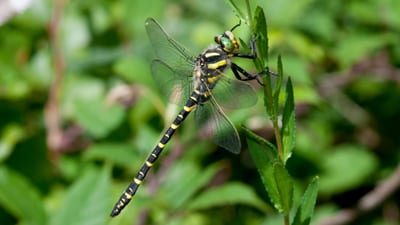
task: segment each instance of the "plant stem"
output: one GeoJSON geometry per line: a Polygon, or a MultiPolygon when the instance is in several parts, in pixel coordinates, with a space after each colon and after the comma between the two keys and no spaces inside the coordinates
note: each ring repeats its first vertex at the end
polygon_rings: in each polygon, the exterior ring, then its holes
{"type": "Polygon", "coordinates": [[[273,124],[275,137],[277,147],[280,160],[283,162],[284,162],[284,157],[282,145],[281,131],[278,124],[278,117],[275,118],[277,119],[273,120],[273,124]]]}
{"type": "Polygon", "coordinates": [[[289,225],[290,223],[289,219],[289,215],[285,215],[284,217],[284,221],[285,225],[289,225]]]}

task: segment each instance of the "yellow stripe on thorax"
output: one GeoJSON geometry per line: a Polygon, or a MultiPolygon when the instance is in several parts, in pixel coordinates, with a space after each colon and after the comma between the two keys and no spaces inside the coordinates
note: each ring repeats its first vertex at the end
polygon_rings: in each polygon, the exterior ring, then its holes
{"type": "Polygon", "coordinates": [[[217,76],[207,78],[208,83],[214,83],[220,79],[221,77],[221,75],[217,75],[217,76]]]}
{"type": "Polygon", "coordinates": [[[224,66],[228,63],[227,62],[224,58],[224,60],[221,60],[215,63],[209,64],[207,64],[208,69],[216,69],[220,67],[224,66]]]}

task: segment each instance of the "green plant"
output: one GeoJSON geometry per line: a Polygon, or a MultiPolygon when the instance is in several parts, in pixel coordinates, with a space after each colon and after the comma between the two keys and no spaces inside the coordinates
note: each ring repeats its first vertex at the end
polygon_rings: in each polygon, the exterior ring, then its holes
{"type": "Polygon", "coordinates": [[[28,9],[3,22],[0,30],[0,224],[120,224],[172,224],[215,225],[222,224],[271,225],[284,224],[283,216],[289,222],[307,221],[313,208],[312,201],[315,190],[318,183],[318,199],[312,220],[313,224],[389,225],[398,224],[399,198],[395,195],[399,189],[400,154],[398,133],[400,108],[399,99],[400,50],[398,40],[400,25],[400,0],[337,1],[275,0],[227,1],[234,6],[234,14],[224,1],[204,0],[178,1],[120,0],[54,1],[38,0],[28,9]],[[143,24],[148,16],[156,17],[171,35],[197,53],[211,44],[213,36],[237,24],[238,15],[243,24],[233,32],[242,39],[241,49],[245,54],[249,39],[257,40],[260,62],[236,61],[255,74],[268,66],[275,72],[279,72],[276,60],[281,53],[284,71],[271,76],[271,88],[265,91],[258,85],[259,103],[247,109],[226,112],[238,129],[240,124],[266,139],[248,134],[248,145],[256,156],[253,160],[244,142],[241,155],[234,155],[218,150],[208,139],[199,141],[192,118],[188,118],[179,131],[130,206],[117,218],[108,218],[115,200],[135,174],[171,117],[176,116],[155,90],[149,67],[152,55],[143,24]],[[296,136],[290,124],[291,110],[286,111],[289,80],[292,85],[296,108],[296,136]],[[268,44],[256,30],[262,14],[250,6],[260,5],[268,22],[268,44]],[[122,104],[108,105],[103,101],[115,94],[122,104]],[[266,106],[262,106],[263,92],[268,92],[266,106]],[[295,151],[290,148],[292,138],[296,139],[295,151]],[[270,187],[265,187],[261,180],[264,175],[270,187]],[[320,179],[308,184],[317,173],[320,179]],[[266,191],[272,189],[273,199],[266,191]],[[273,127],[273,115],[278,126],[273,127]]]}
{"type": "MultiPolygon", "coordinates": [[[[316,201],[318,189],[318,177],[314,178],[309,185],[308,189],[304,193],[302,198],[295,213],[294,220],[290,223],[290,213],[294,211],[293,196],[294,186],[294,182],[285,166],[287,161],[290,157],[295,146],[295,108],[292,83],[290,77],[287,80],[285,91],[285,100],[281,108],[280,103],[281,89],[283,78],[283,69],[281,57],[278,57],[278,71],[276,75],[277,81],[273,86],[271,80],[274,75],[267,69],[265,76],[263,76],[264,86],[264,105],[267,114],[272,121],[276,145],[257,135],[247,128],[243,127],[249,143],[249,149],[252,157],[257,167],[268,195],[276,210],[283,214],[285,225],[307,225],[310,223],[316,201]]],[[[256,42],[258,53],[255,63],[257,69],[261,71],[267,68],[268,58],[268,38],[266,21],[263,9],[261,7],[257,7],[252,18],[250,7],[247,0],[247,4],[249,23],[253,32],[253,37],[256,42]]],[[[231,4],[243,19],[243,15],[231,0],[231,4]]]]}

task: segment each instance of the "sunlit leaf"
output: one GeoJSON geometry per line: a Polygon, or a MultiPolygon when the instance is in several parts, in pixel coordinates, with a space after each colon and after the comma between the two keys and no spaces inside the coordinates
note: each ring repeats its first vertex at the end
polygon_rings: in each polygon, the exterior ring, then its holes
{"type": "Polygon", "coordinates": [[[15,124],[9,124],[8,126],[4,128],[0,136],[0,161],[2,161],[8,157],[12,152],[14,148],[15,145],[24,137],[25,133],[22,126],[15,124]]]}
{"type": "Polygon", "coordinates": [[[84,154],[84,158],[88,160],[104,160],[111,161],[116,164],[120,166],[127,166],[132,167],[133,162],[131,161],[135,159],[137,150],[134,145],[126,143],[99,143],[91,146],[86,150],[84,154]]]}
{"type": "Polygon", "coordinates": [[[173,169],[169,171],[168,176],[162,188],[163,194],[166,198],[171,209],[175,209],[179,208],[186,207],[193,195],[202,188],[207,185],[210,181],[222,167],[222,164],[214,164],[209,166],[203,170],[192,162],[191,163],[185,162],[177,162],[173,169]]]}
{"type": "Polygon", "coordinates": [[[314,209],[315,206],[318,193],[318,177],[315,177],[309,185],[302,198],[300,204],[295,215],[294,221],[293,221],[292,225],[309,225],[311,219],[313,215],[314,209]]]}
{"type": "Polygon", "coordinates": [[[94,99],[92,101],[84,100],[76,102],[76,107],[79,113],[75,115],[80,125],[81,125],[93,135],[98,138],[103,137],[113,130],[120,122],[124,116],[124,112],[123,108],[117,105],[106,106],[103,101],[94,99]]]}
{"type": "Polygon", "coordinates": [[[79,225],[103,225],[107,224],[110,207],[110,199],[106,196],[110,196],[110,192],[108,189],[110,186],[110,181],[109,172],[106,168],[101,171],[97,170],[87,170],[79,180],[68,190],[61,208],[59,212],[54,216],[51,224],[56,225],[68,225],[72,224],[79,225]]]}
{"type": "Polygon", "coordinates": [[[192,201],[189,205],[189,209],[195,210],[204,209],[208,209],[206,208],[221,206],[229,204],[243,204],[255,207],[264,212],[269,208],[256,194],[253,189],[248,186],[244,184],[238,183],[227,183],[227,184],[207,190],[192,201]]]}

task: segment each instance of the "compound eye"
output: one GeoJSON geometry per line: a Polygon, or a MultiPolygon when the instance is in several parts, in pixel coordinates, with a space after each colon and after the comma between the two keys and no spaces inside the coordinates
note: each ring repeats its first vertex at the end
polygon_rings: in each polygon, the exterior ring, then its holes
{"type": "Polygon", "coordinates": [[[223,36],[220,40],[220,44],[222,47],[226,52],[230,52],[234,51],[235,46],[234,45],[232,41],[232,40],[227,37],[223,36]]]}

